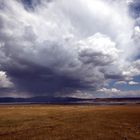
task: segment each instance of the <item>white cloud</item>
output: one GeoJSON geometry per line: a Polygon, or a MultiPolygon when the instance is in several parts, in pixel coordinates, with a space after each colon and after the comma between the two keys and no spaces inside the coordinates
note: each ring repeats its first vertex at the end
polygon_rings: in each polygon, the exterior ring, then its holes
{"type": "Polygon", "coordinates": [[[119,92],[121,91],[115,88],[107,89],[109,88],[101,88],[103,89],[99,89],[98,92],[102,92],[115,93],[119,92]]]}
{"type": "Polygon", "coordinates": [[[139,82],[131,81],[129,81],[128,84],[131,85],[139,85],[139,82]]]}
{"type": "Polygon", "coordinates": [[[96,96],[92,95],[95,97],[101,97],[110,98],[119,97],[117,98],[121,97],[119,98],[126,97],[140,97],[140,90],[134,90],[122,91],[115,88],[110,89],[104,88],[100,89],[102,90],[98,90],[96,94],[94,95],[96,96]]]}
{"type": "Polygon", "coordinates": [[[114,85],[120,85],[127,84],[127,82],[125,81],[118,81],[114,83],[116,84],[114,85]]]}
{"type": "Polygon", "coordinates": [[[134,61],[130,64],[128,64],[130,65],[123,70],[123,75],[127,78],[125,79],[129,79],[130,77],[130,79],[135,76],[139,76],[140,74],[140,60],[135,60],[137,61],[134,61]]]}
{"type": "Polygon", "coordinates": [[[0,71],[0,88],[8,88],[13,86],[13,84],[8,78],[5,72],[4,71],[0,71]]]}
{"type": "Polygon", "coordinates": [[[133,0],[126,0],[126,1],[128,4],[133,3],[133,0]]]}

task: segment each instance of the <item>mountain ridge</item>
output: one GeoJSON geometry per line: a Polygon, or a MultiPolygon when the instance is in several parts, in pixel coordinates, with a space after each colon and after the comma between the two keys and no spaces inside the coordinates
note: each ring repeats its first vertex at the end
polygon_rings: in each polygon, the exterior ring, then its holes
{"type": "Polygon", "coordinates": [[[133,97],[119,98],[101,98],[87,99],[81,98],[65,97],[55,97],[41,96],[37,96],[35,97],[26,98],[22,98],[6,97],[1,97],[0,99],[0,103],[51,103],[49,104],[54,103],[106,103],[104,102],[109,103],[114,103],[112,102],[117,103],[118,101],[118,103],[122,102],[123,103],[128,102],[132,103],[135,102],[140,103],[140,99],[139,97],[137,98],[135,97],[131,98],[133,97]]]}

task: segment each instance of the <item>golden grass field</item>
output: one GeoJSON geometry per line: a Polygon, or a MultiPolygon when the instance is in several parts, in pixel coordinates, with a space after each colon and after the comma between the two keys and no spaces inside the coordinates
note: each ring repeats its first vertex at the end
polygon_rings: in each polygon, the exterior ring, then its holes
{"type": "Polygon", "coordinates": [[[133,105],[111,106],[105,106],[83,105],[0,105],[0,140],[140,140],[140,105],[133,105]]]}

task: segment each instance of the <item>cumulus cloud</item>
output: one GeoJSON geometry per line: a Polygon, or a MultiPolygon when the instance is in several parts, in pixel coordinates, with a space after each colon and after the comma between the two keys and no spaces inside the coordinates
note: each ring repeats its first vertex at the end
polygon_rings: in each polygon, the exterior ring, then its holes
{"type": "MultiPolygon", "coordinates": [[[[0,97],[3,96],[7,96],[7,93],[10,93],[14,91],[14,86],[10,79],[7,75],[6,72],[2,71],[0,71],[0,97]]],[[[13,94],[10,95],[13,96],[13,94]]]]}
{"type": "Polygon", "coordinates": [[[127,84],[132,85],[139,85],[139,82],[131,81],[127,84]]]}
{"type": "Polygon", "coordinates": [[[134,10],[132,2],[121,1],[103,0],[87,0],[86,2],[83,0],[70,1],[62,0],[56,1],[58,0],[37,0],[33,1],[21,0],[8,1],[2,0],[0,2],[0,70],[6,73],[6,77],[10,79],[14,87],[17,92],[25,92],[31,95],[47,95],[52,96],[64,94],[69,95],[77,91],[84,92],[85,90],[93,93],[104,88],[103,87],[112,80],[121,81],[132,80],[134,76],[140,75],[140,60],[135,60],[138,56],[140,31],[139,31],[138,18],[137,19],[130,15],[129,8],[134,10]]]}
{"type": "Polygon", "coordinates": [[[121,91],[115,88],[107,89],[108,88],[104,88],[97,90],[100,92],[109,92],[114,93],[119,92],[121,91]]]}
{"type": "Polygon", "coordinates": [[[0,88],[8,88],[13,86],[12,82],[9,80],[5,72],[1,71],[0,72],[0,88]]]}
{"type": "Polygon", "coordinates": [[[116,84],[114,85],[120,85],[127,84],[127,82],[125,81],[118,81],[114,83],[116,84]]]}
{"type": "Polygon", "coordinates": [[[126,78],[126,79],[130,80],[133,78],[131,77],[138,76],[140,75],[140,60],[135,60],[137,61],[134,61],[131,63],[129,65],[126,69],[123,70],[123,74],[126,78]]]}
{"type": "Polygon", "coordinates": [[[74,97],[87,98],[89,99],[90,98],[117,98],[132,97],[140,97],[140,90],[130,90],[128,91],[120,90],[116,88],[102,88],[100,89],[95,92],[94,91],[94,95],[92,92],[85,92],[77,91],[70,96],[74,97]]]}
{"type": "Polygon", "coordinates": [[[122,91],[118,89],[114,88],[109,89],[105,88],[99,90],[98,89],[97,94],[96,94],[91,98],[96,97],[100,97],[105,98],[106,97],[113,98],[117,98],[120,97],[118,98],[129,97],[140,97],[140,90],[136,90],[122,91]]]}

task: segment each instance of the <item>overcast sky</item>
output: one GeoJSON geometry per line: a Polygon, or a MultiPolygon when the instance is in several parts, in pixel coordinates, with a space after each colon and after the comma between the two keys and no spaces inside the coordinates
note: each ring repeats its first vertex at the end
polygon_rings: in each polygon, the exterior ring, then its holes
{"type": "Polygon", "coordinates": [[[139,0],[69,0],[4,0],[0,0],[0,96],[20,97],[39,96],[67,96],[88,98],[99,97],[140,97],[140,4],[139,0]]]}

